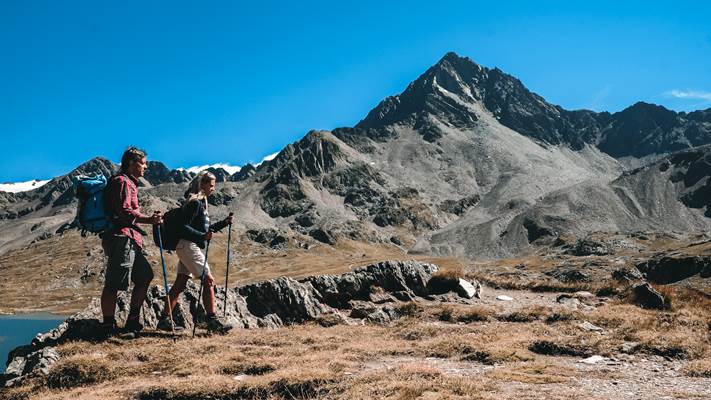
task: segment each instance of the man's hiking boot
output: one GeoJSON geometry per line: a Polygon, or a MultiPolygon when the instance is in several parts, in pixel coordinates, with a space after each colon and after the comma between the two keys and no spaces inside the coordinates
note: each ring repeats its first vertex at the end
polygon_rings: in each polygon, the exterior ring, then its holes
{"type": "Polygon", "coordinates": [[[157,324],[156,329],[158,330],[170,332],[175,330],[175,327],[173,322],[168,315],[163,315],[157,324]]]}
{"type": "Polygon", "coordinates": [[[220,321],[216,316],[209,316],[207,320],[207,328],[208,332],[215,333],[224,334],[230,331],[233,327],[231,324],[220,321]]]}
{"type": "Polygon", "coordinates": [[[117,335],[119,331],[118,327],[115,321],[104,323],[102,322],[97,330],[96,339],[100,340],[104,340],[117,335]]]}
{"type": "Polygon", "coordinates": [[[124,333],[133,333],[138,334],[143,329],[143,325],[138,321],[138,318],[131,318],[127,320],[123,330],[124,333]]]}

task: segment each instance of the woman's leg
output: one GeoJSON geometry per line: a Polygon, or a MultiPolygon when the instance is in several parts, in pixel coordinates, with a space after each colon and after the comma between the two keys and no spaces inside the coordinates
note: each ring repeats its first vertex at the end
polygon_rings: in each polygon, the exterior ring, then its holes
{"type": "Polygon", "coordinates": [[[212,316],[216,314],[215,305],[215,298],[214,283],[208,283],[206,279],[205,286],[203,296],[203,300],[206,312],[208,316],[212,316]]]}
{"type": "MultiPolygon", "coordinates": [[[[174,310],[177,304],[179,295],[185,290],[187,283],[191,276],[182,273],[178,273],[176,280],[169,292],[170,304],[170,310],[174,310]]],[[[168,311],[167,304],[166,302],[166,307],[163,312],[167,315],[168,311]]]]}

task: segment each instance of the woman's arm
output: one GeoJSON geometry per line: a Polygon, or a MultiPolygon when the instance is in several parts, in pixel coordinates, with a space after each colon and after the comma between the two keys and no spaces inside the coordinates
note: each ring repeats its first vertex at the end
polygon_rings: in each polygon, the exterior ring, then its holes
{"type": "Polygon", "coordinates": [[[204,238],[207,232],[200,231],[191,226],[191,224],[196,215],[198,214],[200,206],[199,201],[194,200],[185,205],[183,211],[184,221],[183,219],[182,234],[182,238],[196,242],[204,240],[204,238]]]}

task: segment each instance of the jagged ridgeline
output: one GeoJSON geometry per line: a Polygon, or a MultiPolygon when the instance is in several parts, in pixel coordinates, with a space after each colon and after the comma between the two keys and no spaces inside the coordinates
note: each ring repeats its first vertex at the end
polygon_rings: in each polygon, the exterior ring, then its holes
{"type": "MultiPolygon", "coordinates": [[[[396,96],[386,98],[354,127],[310,132],[301,140],[285,147],[275,159],[256,166],[247,165],[234,175],[215,169],[219,182],[211,213],[219,219],[234,210],[237,231],[256,245],[281,249],[308,248],[316,244],[335,246],[345,241],[398,246],[412,253],[476,258],[514,255],[532,244],[567,232],[579,235],[594,231],[674,230],[692,232],[709,228],[708,210],[711,110],[680,113],[642,102],[616,113],[564,109],[531,92],[517,79],[496,68],[490,69],[450,52],[396,96]]],[[[99,157],[33,191],[18,194],[0,193],[1,254],[62,233],[73,217],[74,208],[70,178],[79,173],[115,173],[116,165],[99,157]]],[[[144,207],[164,210],[177,204],[192,174],[152,162],[141,188],[144,207]]]]}

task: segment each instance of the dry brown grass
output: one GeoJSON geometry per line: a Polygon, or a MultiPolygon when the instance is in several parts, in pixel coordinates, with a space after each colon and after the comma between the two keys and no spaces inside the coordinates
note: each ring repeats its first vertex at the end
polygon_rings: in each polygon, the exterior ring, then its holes
{"type": "Polygon", "coordinates": [[[711,356],[703,359],[693,361],[688,364],[684,367],[684,373],[689,376],[694,377],[711,378],[711,356]]]}
{"type": "Polygon", "coordinates": [[[611,295],[619,293],[622,290],[616,282],[610,281],[591,283],[584,282],[566,283],[551,279],[539,280],[523,280],[518,277],[501,276],[491,275],[485,272],[472,272],[465,274],[467,278],[476,280],[493,288],[511,290],[529,290],[535,292],[554,292],[571,293],[579,291],[587,291],[604,295],[611,295]]]}
{"type": "MultiPolygon", "coordinates": [[[[707,311],[682,307],[670,312],[651,311],[618,302],[608,304],[593,311],[563,311],[559,307],[521,306],[514,313],[501,309],[501,305],[477,305],[414,303],[402,303],[398,306],[409,315],[391,326],[349,325],[338,324],[327,328],[312,324],[268,330],[237,331],[225,336],[199,337],[193,340],[184,335],[175,342],[160,335],[129,341],[115,339],[95,344],[76,342],[59,346],[63,361],[53,368],[49,378],[34,378],[23,388],[12,389],[1,394],[0,398],[96,399],[216,399],[225,398],[282,399],[305,398],[352,399],[501,398],[497,393],[513,382],[518,385],[559,385],[567,389],[579,374],[566,359],[597,354],[613,356],[625,341],[635,340],[641,343],[637,351],[658,354],[680,345],[686,358],[704,357],[687,364],[683,373],[703,379],[708,377],[708,352],[704,353],[703,346],[708,346],[708,326],[701,323],[707,311]],[[604,327],[605,335],[584,331],[578,325],[583,319],[604,327]],[[517,315],[516,323],[509,322],[511,315],[517,315]],[[561,313],[565,318],[552,318],[561,313]]],[[[526,386],[530,398],[545,398],[545,393],[526,386]]]]}
{"type": "Polygon", "coordinates": [[[689,292],[685,289],[669,288],[666,292],[673,302],[675,309],[666,311],[647,310],[622,302],[608,304],[588,314],[588,319],[593,323],[610,331],[599,344],[599,348],[606,353],[616,352],[622,342],[639,342],[638,351],[664,356],[663,357],[692,359],[706,356],[711,353],[711,339],[709,335],[709,323],[711,319],[711,302],[701,297],[688,298],[689,292]]]}
{"type": "Polygon", "coordinates": [[[89,356],[90,357],[78,357],[71,360],[61,362],[57,365],[53,367],[47,378],[47,386],[54,389],[65,389],[96,384],[110,379],[114,377],[114,366],[110,363],[104,360],[89,356]]]}
{"type": "Polygon", "coordinates": [[[451,322],[461,322],[465,323],[476,322],[482,322],[491,320],[495,315],[495,309],[490,306],[479,306],[481,305],[466,306],[451,304],[446,304],[444,305],[435,306],[430,308],[429,312],[437,317],[440,321],[451,322]]]}
{"type": "MultiPolygon", "coordinates": [[[[229,335],[197,338],[181,337],[175,342],[158,334],[130,341],[114,339],[101,343],[70,342],[58,347],[63,358],[48,378],[35,377],[25,386],[0,392],[0,399],[201,399],[255,398],[264,399],[322,398],[334,399],[585,398],[597,395],[578,385],[575,358],[593,354],[616,356],[624,343],[638,343],[631,352],[664,356],[684,365],[683,373],[695,379],[709,379],[711,301],[708,297],[686,289],[663,287],[664,294],[672,301],[673,309],[664,311],[645,310],[622,301],[611,301],[591,311],[571,310],[553,301],[541,304],[487,303],[486,298],[478,305],[415,303],[398,303],[399,312],[407,316],[391,326],[344,325],[342,319],[334,317],[314,323],[271,330],[235,331],[229,335]],[[604,334],[585,331],[578,325],[585,320],[603,328],[604,334]]],[[[236,279],[261,279],[285,273],[294,276],[343,272],[361,265],[390,258],[407,258],[399,248],[368,246],[356,243],[342,243],[339,251],[323,246],[308,252],[277,252],[241,244],[236,279]]],[[[495,277],[488,283],[516,289],[555,291],[600,290],[607,285],[552,284],[550,280],[518,282],[513,278],[495,277]]],[[[420,258],[446,267],[438,275],[449,282],[460,277],[467,260],[420,258]]],[[[528,267],[536,271],[551,267],[543,257],[526,257],[528,267]]],[[[214,254],[217,259],[223,254],[224,238],[217,240],[214,254]]],[[[621,379],[601,369],[596,375],[602,379],[621,379]]],[[[506,260],[512,268],[525,258],[506,260]]],[[[550,294],[534,296],[555,299],[550,294]]],[[[644,390],[655,390],[652,384],[644,390]]]]}

